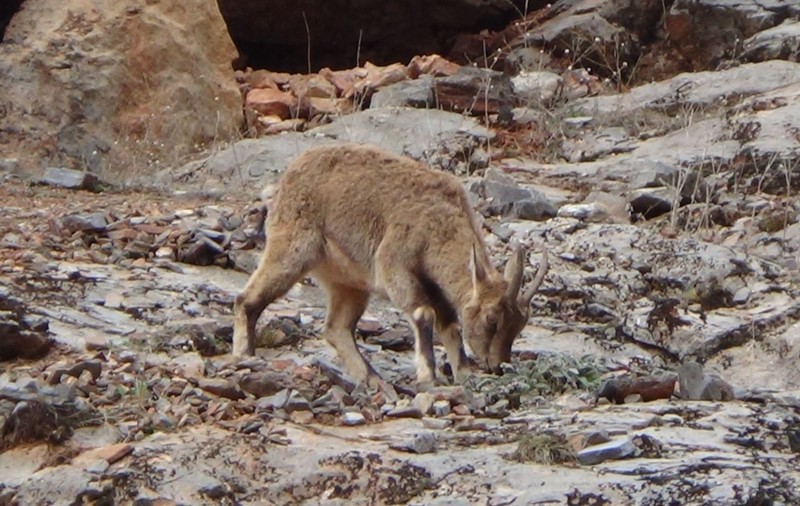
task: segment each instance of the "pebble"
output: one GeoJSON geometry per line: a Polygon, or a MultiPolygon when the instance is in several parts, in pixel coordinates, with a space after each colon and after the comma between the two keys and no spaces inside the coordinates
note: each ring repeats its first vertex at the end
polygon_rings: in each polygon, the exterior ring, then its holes
{"type": "Polygon", "coordinates": [[[408,406],[404,407],[397,407],[386,413],[386,416],[390,417],[401,418],[422,418],[423,414],[417,407],[413,406],[408,406]]]}
{"type": "Polygon", "coordinates": [[[435,453],[437,439],[434,433],[428,432],[415,434],[410,440],[403,441],[398,443],[393,443],[389,445],[391,449],[419,454],[435,453]]]}
{"type": "Polygon", "coordinates": [[[416,408],[424,415],[425,415],[431,412],[432,406],[435,400],[435,398],[431,393],[422,392],[417,394],[412,401],[412,406],[416,408]]]}
{"type": "Polygon", "coordinates": [[[364,425],[366,422],[366,418],[359,412],[346,412],[342,413],[341,417],[343,424],[349,426],[353,426],[364,425]]]}
{"type": "Polygon", "coordinates": [[[445,418],[441,418],[424,417],[422,420],[423,427],[428,429],[443,430],[453,425],[453,421],[445,418]]]}
{"type": "Polygon", "coordinates": [[[438,417],[443,417],[448,415],[451,411],[451,406],[449,400],[437,400],[432,404],[433,414],[438,417]]]}
{"type": "Polygon", "coordinates": [[[313,412],[305,410],[298,411],[294,411],[290,413],[290,418],[294,423],[303,424],[303,425],[312,423],[314,419],[314,415],[313,412]]]}
{"type": "Polygon", "coordinates": [[[471,415],[471,411],[469,407],[465,405],[461,404],[459,404],[452,407],[452,412],[457,415],[462,416],[466,416],[471,415]]]}
{"type": "Polygon", "coordinates": [[[79,171],[61,167],[47,167],[41,181],[42,184],[70,189],[87,189],[98,182],[98,178],[93,174],[83,171],[79,171]]]}

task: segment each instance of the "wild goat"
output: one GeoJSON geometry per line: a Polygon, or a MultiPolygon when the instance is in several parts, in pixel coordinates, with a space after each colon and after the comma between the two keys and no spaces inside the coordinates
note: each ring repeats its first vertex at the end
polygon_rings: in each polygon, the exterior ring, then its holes
{"type": "Polygon", "coordinates": [[[311,148],[289,165],[269,209],[266,246],[258,267],[235,300],[234,355],[254,355],[255,324],[264,309],[308,273],[324,287],[329,297],[324,337],[336,349],[350,375],[371,385],[382,384],[380,377],[359,352],[354,339],[355,327],[367,306],[370,294],[384,295],[405,314],[414,332],[417,381],[423,385],[435,381],[433,338],[434,325],[456,380],[462,380],[469,370],[458,324],[460,320],[462,335],[484,368],[497,373],[502,362],[510,361],[512,344],[528,320],[530,302],[547,269],[546,253],[531,286],[520,296],[523,277],[524,252],[518,248],[506,265],[504,277],[493,268],[463,185],[455,176],[425,167],[422,163],[372,147],[350,144],[311,148]]]}

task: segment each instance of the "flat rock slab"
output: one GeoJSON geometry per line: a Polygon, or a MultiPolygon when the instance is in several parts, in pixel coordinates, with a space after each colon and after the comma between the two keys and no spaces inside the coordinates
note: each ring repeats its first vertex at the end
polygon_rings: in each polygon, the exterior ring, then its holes
{"type": "Polygon", "coordinates": [[[705,72],[683,73],[664,81],[638,86],[623,94],[592,97],[575,101],[571,106],[575,114],[600,115],[607,114],[628,115],[643,107],[658,110],[662,110],[681,105],[700,107],[710,106],[729,96],[735,99],[765,93],[795,83],[800,72],[800,63],[777,60],[743,65],[719,72],[709,71],[705,72]]]}
{"type": "Polygon", "coordinates": [[[327,125],[315,128],[303,133],[295,132],[258,139],[248,139],[237,142],[207,158],[191,162],[176,170],[165,171],[157,179],[162,182],[181,182],[196,187],[205,185],[223,189],[233,187],[254,195],[259,193],[266,184],[275,183],[290,162],[309,148],[323,144],[347,142],[374,144],[394,153],[409,156],[447,170],[459,170],[453,164],[453,155],[478,150],[494,135],[475,120],[458,114],[434,109],[427,110],[401,107],[389,107],[367,110],[344,116],[327,125]]]}
{"type": "Polygon", "coordinates": [[[636,447],[631,440],[627,439],[614,440],[609,442],[588,447],[578,452],[577,457],[579,462],[583,465],[593,465],[598,464],[607,460],[615,460],[624,458],[632,455],[636,452],[636,447]]]}
{"type": "Polygon", "coordinates": [[[98,182],[97,176],[88,172],[59,167],[50,167],[46,169],[40,182],[47,185],[60,187],[70,189],[89,189],[98,182]]]}

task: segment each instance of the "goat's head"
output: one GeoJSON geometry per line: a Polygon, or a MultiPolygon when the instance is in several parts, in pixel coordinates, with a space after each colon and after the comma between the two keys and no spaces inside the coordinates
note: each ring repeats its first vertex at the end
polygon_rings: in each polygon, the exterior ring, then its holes
{"type": "Polygon", "coordinates": [[[476,250],[473,247],[470,265],[473,291],[470,303],[465,306],[462,327],[462,334],[481,364],[487,371],[498,374],[502,372],[500,365],[504,362],[510,362],[513,342],[520,334],[528,320],[531,299],[541,283],[548,267],[547,256],[545,252],[535,278],[524,292],[520,293],[524,274],[525,252],[518,247],[507,263],[503,278],[490,272],[479,260],[476,250]]]}

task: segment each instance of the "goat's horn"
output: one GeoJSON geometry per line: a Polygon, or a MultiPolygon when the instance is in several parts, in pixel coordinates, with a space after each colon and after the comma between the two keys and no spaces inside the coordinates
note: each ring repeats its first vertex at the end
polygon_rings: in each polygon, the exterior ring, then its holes
{"type": "Polygon", "coordinates": [[[549,261],[547,251],[548,250],[544,249],[539,267],[533,280],[523,293],[519,300],[519,304],[521,308],[526,309],[529,307],[531,300],[533,296],[543,281],[549,267],[549,261]]]}
{"type": "Polygon", "coordinates": [[[518,297],[522,282],[524,271],[524,266],[525,254],[521,247],[517,247],[507,262],[504,273],[504,277],[508,284],[507,293],[511,300],[515,300],[518,297]]]}

